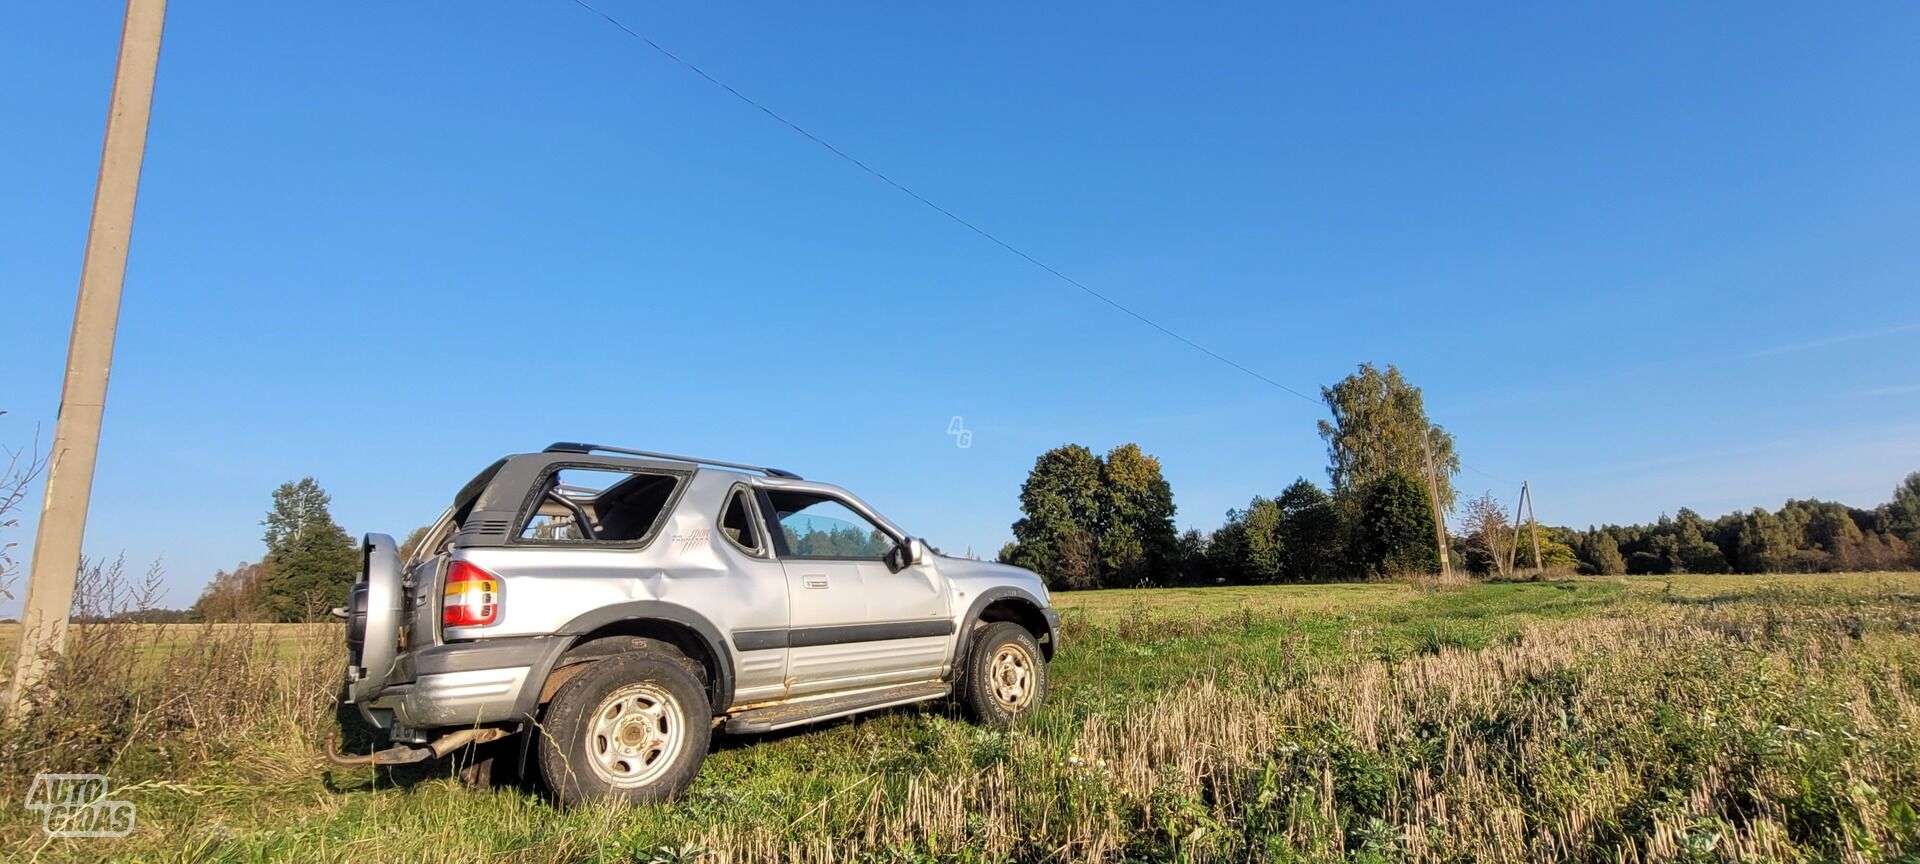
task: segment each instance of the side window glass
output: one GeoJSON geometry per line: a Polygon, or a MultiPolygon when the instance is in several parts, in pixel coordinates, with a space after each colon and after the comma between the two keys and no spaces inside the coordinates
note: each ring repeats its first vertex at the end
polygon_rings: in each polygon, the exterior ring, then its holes
{"type": "Polygon", "coordinates": [[[752,555],[759,556],[764,554],[757,532],[753,528],[753,514],[749,502],[748,490],[738,486],[730,493],[728,503],[722,512],[719,526],[723,535],[738,547],[752,555]]]}
{"type": "Polygon", "coordinates": [[[881,560],[894,543],[890,537],[862,515],[834,499],[803,493],[770,492],[769,497],[776,511],[776,521],[784,538],[787,552],[791,557],[881,560]]]}

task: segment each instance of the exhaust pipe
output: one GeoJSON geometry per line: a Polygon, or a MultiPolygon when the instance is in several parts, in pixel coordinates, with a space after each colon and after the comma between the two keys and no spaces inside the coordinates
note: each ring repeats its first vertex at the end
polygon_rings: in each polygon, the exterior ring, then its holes
{"type": "Polygon", "coordinates": [[[389,766],[419,763],[431,758],[440,758],[455,750],[468,745],[487,743],[505,737],[508,732],[498,728],[469,728],[455,731],[420,747],[402,744],[364,755],[344,755],[337,751],[338,736],[328,738],[326,750],[327,760],[333,764],[344,766],[389,766]]]}

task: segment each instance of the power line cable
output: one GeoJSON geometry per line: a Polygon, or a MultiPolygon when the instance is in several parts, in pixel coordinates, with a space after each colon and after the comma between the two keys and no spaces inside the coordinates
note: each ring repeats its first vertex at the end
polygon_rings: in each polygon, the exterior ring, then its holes
{"type": "Polygon", "coordinates": [[[604,11],[583,0],[572,0],[575,4],[594,14],[659,54],[671,60],[839,158],[952,221],[1073,287],[1173,339],[1259,381],[1316,405],[1324,404],[1322,400],[1285,385],[1180,334],[1085,284],[929,199],[864,162],[683,58],[604,11]]]}
{"type": "MultiPolygon", "coordinates": [[[[1315,405],[1324,405],[1323,400],[1294,389],[1225,356],[1153,320],[1050,265],[917,192],[706,71],[585,0],[572,0],[576,5],[600,18],[657,53],[697,75],[702,79],[864,172],[930,209],[1080,291],[1194,350],[1268,385],[1315,405]]],[[[1462,467],[1496,482],[1512,483],[1462,463],[1462,467]]]]}
{"type": "Polygon", "coordinates": [[[1503,484],[1512,485],[1514,481],[1495,476],[1474,467],[1463,462],[1460,462],[1461,467],[1485,478],[1503,484]]]}

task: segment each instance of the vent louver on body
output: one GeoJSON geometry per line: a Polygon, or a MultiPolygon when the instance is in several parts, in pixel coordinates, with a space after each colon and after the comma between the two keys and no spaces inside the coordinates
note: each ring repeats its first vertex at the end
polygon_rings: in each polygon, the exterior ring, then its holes
{"type": "Polygon", "coordinates": [[[472,537],[501,537],[506,535],[511,521],[503,519],[489,519],[481,520],[463,527],[459,533],[463,536],[472,537]]]}

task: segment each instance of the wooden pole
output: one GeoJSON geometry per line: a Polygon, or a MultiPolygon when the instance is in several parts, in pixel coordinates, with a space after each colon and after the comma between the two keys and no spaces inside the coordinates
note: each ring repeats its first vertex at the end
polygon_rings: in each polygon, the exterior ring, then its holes
{"type": "Polygon", "coordinates": [[[128,0],[110,103],[58,417],[49,462],[45,497],[37,529],[24,605],[21,638],[8,705],[15,716],[44,676],[50,659],[62,652],[73,598],[94,471],[162,32],[166,0],[128,0]]]}

